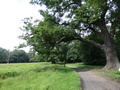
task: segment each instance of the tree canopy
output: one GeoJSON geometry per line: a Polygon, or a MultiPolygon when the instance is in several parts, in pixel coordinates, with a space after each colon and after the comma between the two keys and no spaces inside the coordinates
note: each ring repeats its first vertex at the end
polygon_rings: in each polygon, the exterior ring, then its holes
{"type": "Polygon", "coordinates": [[[14,63],[18,63],[29,62],[29,57],[27,53],[23,50],[15,50],[11,52],[10,53],[10,62],[14,63]]]}
{"type": "Polygon", "coordinates": [[[105,68],[108,69],[113,68],[117,68],[117,70],[120,66],[119,62],[115,48],[114,40],[116,32],[120,30],[120,14],[119,16],[120,11],[120,7],[119,0],[31,0],[32,5],[33,4],[44,5],[46,6],[46,10],[40,10],[40,14],[44,17],[44,21],[38,21],[35,25],[36,21],[32,24],[30,19],[26,18],[25,20],[24,18],[25,27],[24,25],[23,30],[28,32],[21,37],[26,40],[28,44],[29,45],[33,46],[34,49],[40,53],[44,52],[45,53],[50,53],[50,49],[51,51],[57,43],[75,40],[78,40],[83,42],[92,44],[104,51],[106,58],[106,64],[105,68]],[[99,41],[92,40],[89,38],[84,38],[84,36],[88,36],[93,33],[99,35],[103,41],[101,44],[99,41]]]}

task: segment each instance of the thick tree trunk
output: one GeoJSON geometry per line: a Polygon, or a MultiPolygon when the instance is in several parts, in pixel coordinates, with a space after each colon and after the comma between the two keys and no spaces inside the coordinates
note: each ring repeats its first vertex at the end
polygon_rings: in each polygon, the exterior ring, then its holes
{"type": "Polygon", "coordinates": [[[97,25],[98,25],[101,31],[101,35],[104,41],[104,44],[103,44],[101,49],[103,50],[106,56],[106,64],[104,68],[105,69],[119,69],[120,67],[120,65],[117,54],[115,47],[115,44],[113,38],[110,33],[109,33],[105,23],[104,17],[102,17],[100,21],[99,21],[97,25]]]}
{"type": "Polygon", "coordinates": [[[113,45],[110,46],[106,45],[104,46],[103,47],[106,57],[106,64],[104,68],[105,69],[119,69],[120,67],[119,61],[117,55],[116,51],[113,45]]]}
{"type": "Polygon", "coordinates": [[[106,25],[105,27],[105,22],[102,23],[102,21],[100,25],[101,32],[101,36],[102,36],[104,41],[104,45],[102,47],[102,51],[103,49],[106,56],[106,67],[105,65],[104,69],[119,69],[120,67],[120,65],[117,54],[115,47],[115,43],[114,42],[113,37],[111,37],[110,33],[108,31],[106,25]]]}

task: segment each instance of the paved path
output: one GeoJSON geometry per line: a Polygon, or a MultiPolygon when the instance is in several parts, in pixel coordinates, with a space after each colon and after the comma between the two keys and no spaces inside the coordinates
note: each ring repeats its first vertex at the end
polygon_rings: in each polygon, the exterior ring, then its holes
{"type": "Polygon", "coordinates": [[[82,86],[82,90],[120,90],[120,83],[119,83],[115,81],[111,81],[113,80],[106,78],[99,75],[95,74],[95,72],[90,71],[86,71],[82,69],[71,66],[67,66],[70,67],[76,70],[78,73],[80,77],[82,86]]]}

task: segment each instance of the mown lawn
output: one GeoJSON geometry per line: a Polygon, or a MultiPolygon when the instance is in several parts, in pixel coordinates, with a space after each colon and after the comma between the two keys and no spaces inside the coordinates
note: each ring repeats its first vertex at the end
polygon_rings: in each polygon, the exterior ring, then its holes
{"type": "Polygon", "coordinates": [[[82,63],[73,63],[69,64],[66,65],[68,65],[77,67],[82,68],[86,70],[90,70],[95,69],[94,71],[95,71],[104,76],[106,76],[116,80],[120,82],[120,71],[113,69],[109,70],[105,70],[101,69],[105,66],[95,66],[89,65],[85,65],[82,63]]]}
{"type": "Polygon", "coordinates": [[[0,64],[0,90],[81,90],[80,88],[80,86],[81,88],[78,74],[72,69],[67,67],[64,67],[60,65],[55,65],[48,63],[21,63],[19,64],[0,64]]]}

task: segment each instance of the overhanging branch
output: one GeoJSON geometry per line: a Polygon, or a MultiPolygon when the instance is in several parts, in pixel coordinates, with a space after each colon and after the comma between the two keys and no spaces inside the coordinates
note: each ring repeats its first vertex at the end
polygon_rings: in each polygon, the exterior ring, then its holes
{"type": "Polygon", "coordinates": [[[75,4],[76,3],[71,3],[69,4],[60,10],[62,10],[62,11],[68,7],[75,4]]]}
{"type": "Polygon", "coordinates": [[[101,49],[102,49],[102,45],[96,42],[91,40],[87,40],[79,36],[79,37],[70,36],[68,37],[63,37],[58,41],[56,42],[57,44],[61,42],[65,42],[74,40],[78,40],[83,42],[91,44],[101,49]]]}

